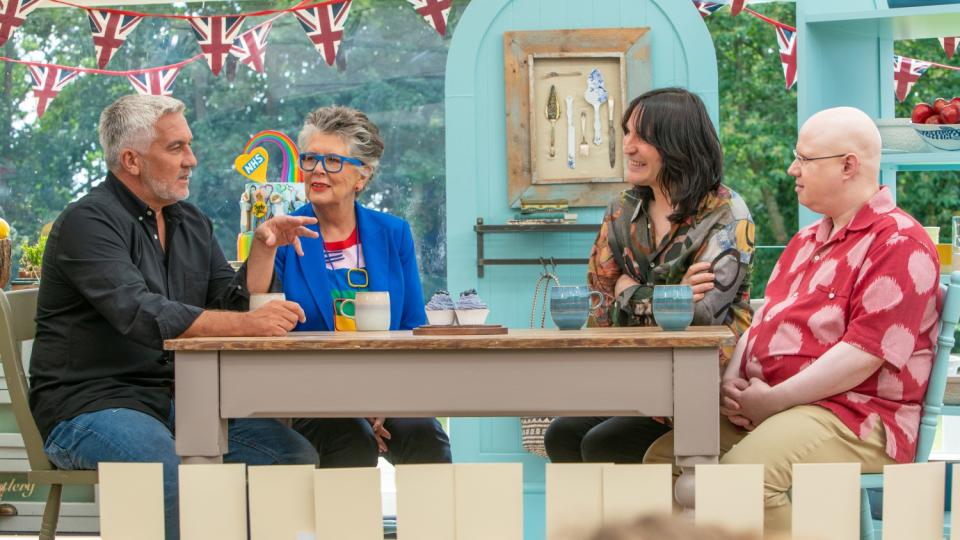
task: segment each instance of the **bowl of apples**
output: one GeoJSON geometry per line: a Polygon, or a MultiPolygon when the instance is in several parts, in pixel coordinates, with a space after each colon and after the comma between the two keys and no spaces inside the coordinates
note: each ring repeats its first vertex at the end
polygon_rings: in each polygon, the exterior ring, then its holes
{"type": "Polygon", "coordinates": [[[911,121],[914,128],[924,141],[931,146],[940,150],[955,151],[960,150],[960,97],[956,97],[949,101],[938,97],[933,104],[920,103],[915,106],[911,115],[911,121]]]}

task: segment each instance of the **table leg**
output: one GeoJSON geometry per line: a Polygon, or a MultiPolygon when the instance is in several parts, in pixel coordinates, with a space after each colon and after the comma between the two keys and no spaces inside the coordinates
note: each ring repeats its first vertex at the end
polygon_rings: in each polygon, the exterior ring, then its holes
{"type": "Polygon", "coordinates": [[[222,457],[227,451],[227,419],[220,419],[219,366],[219,355],[217,351],[181,351],[176,354],[175,367],[175,429],[176,451],[183,463],[222,463],[222,457]]]}
{"type": "Polygon", "coordinates": [[[687,510],[695,507],[695,465],[705,463],[717,463],[719,452],[719,385],[718,350],[714,348],[674,349],[674,453],[681,472],[675,487],[675,496],[679,504],[687,510]]]}

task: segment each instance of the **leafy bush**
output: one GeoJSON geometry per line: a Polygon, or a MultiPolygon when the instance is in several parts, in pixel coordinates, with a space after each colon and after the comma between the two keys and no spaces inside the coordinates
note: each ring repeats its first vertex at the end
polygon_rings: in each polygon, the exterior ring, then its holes
{"type": "Polygon", "coordinates": [[[21,250],[20,265],[21,272],[25,272],[34,277],[39,277],[43,255],[45,250],[47,239],[47,235],[44,234],[39,236],[37,242],[31,245],[25,240],[20,246],[21,250]]]}

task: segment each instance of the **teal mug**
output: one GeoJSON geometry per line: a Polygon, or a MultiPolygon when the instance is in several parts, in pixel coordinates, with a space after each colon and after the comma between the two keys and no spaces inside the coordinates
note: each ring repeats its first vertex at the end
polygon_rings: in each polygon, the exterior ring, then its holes
{"type": "Polygon", "coordinates": [[[693,322],[694,308],[693,291],[691,285],[658,285],[653,288],[652,307],[654,319],[659,327],[666,331],[680,331],[685,329],[693,322]]]}
{"type": "Polygon", "coordinates": [[[560,330],[576,330],[582,328],[588,319],[590,312],[600,307],[603,302],[603,294],[597,291],[591,291],[588,286],[555,286],[550,289],[550,308],[551,318],[560,330]]]}

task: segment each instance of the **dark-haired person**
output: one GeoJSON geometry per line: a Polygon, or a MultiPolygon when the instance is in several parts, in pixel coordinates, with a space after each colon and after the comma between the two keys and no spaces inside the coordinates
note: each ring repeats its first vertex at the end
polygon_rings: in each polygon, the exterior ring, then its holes
{"type": "MultiPolygon", "coordinates": [[[[625,179],[632,186],[609,204],[588,262],[588,286],[604,295],[605,303],[590,319],[593,326],[654,326],[651,303],[653,286],[664,284],[688,284],[693,287],[695,304],[694,325],[728,325],[739,337],[751,324],[750,276],[754,246],[754,223],[742,198],[723,184],[723,157],[718,137],[701,98],[683,88],[665,88],[647,92],[632,101],[623,116],[625,179]]],[[[648,417],[560,417],[551,424],[545,435],[545,447],[553,462],[593,462],[640,463],[649,445],[671,429],[665,422],[648,417]]],[[[720,365],[726,365],[733,348],[721,352],[720,365]]]]}

